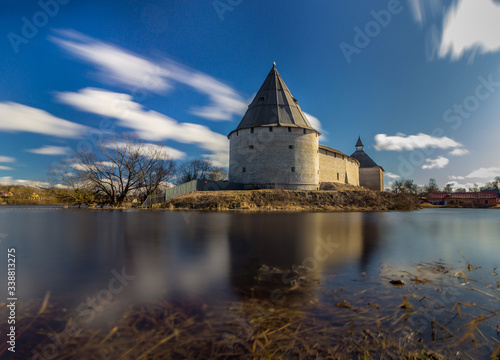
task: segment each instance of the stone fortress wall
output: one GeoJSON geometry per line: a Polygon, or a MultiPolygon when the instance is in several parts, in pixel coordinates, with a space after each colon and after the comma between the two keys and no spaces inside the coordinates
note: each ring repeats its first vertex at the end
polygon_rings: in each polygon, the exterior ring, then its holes
{"type": "Polygon", "coordinates": [[[359,169],[361,180],[360,185],[369,189],[377,191],[384,191],[383,170],[379,167],[375,167],[371,168],[361,168],[359,169]]]}
{"type": "Polygon", "coordinates": [[[248,188],[280,188],[294,190],[319,190],[319,172],[318,141],[319,135],[317,131],[291,126],[261,126],[257,127],[234,130],[229,136],[230,144],[229,182],[248,184],[248,188]]]}
{"type": "Polygon", "coordinates": [[[320,166],[319,170],[319,183],[328,183],[332,182],[349,184],[359,186],[359,162],[354,159],[335,149],[321,145],[319,147],[319,162],[320,166]]]}

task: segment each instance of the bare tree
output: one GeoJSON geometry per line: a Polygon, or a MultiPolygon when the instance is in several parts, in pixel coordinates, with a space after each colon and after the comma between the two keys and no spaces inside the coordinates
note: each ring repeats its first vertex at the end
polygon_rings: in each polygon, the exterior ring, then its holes
{"type": "Polygon", "coordinates": [[[392,192],[397,193],[407,193],[416,195],[418,192],[418,186],[414,183],[412,179],[401,179],[399,180],[395,180],[392,186],[392,192]]]}
{"type": "Polygon", "coordinates": [[[469,188],[469,192],[479,192],[479,187],[477,183],[474,183],[473,187],[469,188]]]}
{"type": "Polygon", "coordinates": [[[446,184],[443,190],[445,192],[449,193],[453,192],[452,184],[448,183],[450,184],[446,184]]]}
{"type": "Polygon", "coordinates": [[[170,160],[164,159],[164,161],[159,161],[154,168],[153,171],[148,172],[143,174],[143,177],[139,187],[139,193],[141,194],[142,200],[145,200],[149,195],[156,194],[168,186],[168,182],[173,179],[176,172],[176,166],[174,161],[170,160]]]}
{"type": "Polygon", "coordinates": [[[180,184],[194,180],[211,180],[211,174],[213,174],[215,168],[211,162],[207,160],[201,159],[196,159],[188,161],[181,164],[179,167],[177,183],[180,184]]]}
{"type": "Polygon", "coordinates": [[[435,179],[432,178],[428,181],[430,182],[426,185],[425,186],[425,191],[427,194],[431,192],[440,192],[440,189],[435,179]]]}
{"type": "Polygon", "coordinates": [[[160,145],[146,144],[135,138],[122,137],[122,138],[96,144],[94,151],[90,152],[80,151],[73,154],[72,158],[66,162],[70,163],[71,169],[66,168],[58,173],[59,183],[74,189],[80,190],[84,189],[105,203],[114,206],[120,206],[131,192],[138,192],[145,196],[157,191],[160,185],[172,178],[175,172],[175,165],[168,155],[164,147],[160,145]]]}
{"type": "Polygon", "coordinates": [[[494,190],[499,191],[500,189],[500,176],[497,176],[492,182],[488,182],[485,186],[481,187],[481,190],[494,190]]]}
{"type": "Polygon", "coordinates": [[[53,185],[47,189],[60,201],[64,203],[78,206],[96,204],[97,202],[97,194],[89,182],[82,182],[73,169],[74,161],[70,158],[66,158],[57,163],[52,164],[49,174],[49,184],[53,185]]]}
{"type": "Polygon", "coordinates": [[[228,173],[226,169],[219,167],[215,167],[211,172],[209,178],[210,180],[215,181],[224,181],[228,179],[228,173]]]}

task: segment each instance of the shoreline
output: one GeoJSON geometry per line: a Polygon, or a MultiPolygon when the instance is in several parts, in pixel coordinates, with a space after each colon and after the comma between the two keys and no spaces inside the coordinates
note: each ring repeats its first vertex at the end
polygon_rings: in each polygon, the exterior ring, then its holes
{"type": "Polygon", "coordinates": [[[237,191],[195,192],[175,198],[160,204],[153,205],[151,209],[180,210],[227,211],[270,212],[284,211],[289,212],[342,212],[367,211],[416,210],[421,208],[417,197],[406,194],[398,194],[383,192],[377,192],[361,188],[354,190],[325,190],[309,191],[287,190],[243,190],[237,191]]]}

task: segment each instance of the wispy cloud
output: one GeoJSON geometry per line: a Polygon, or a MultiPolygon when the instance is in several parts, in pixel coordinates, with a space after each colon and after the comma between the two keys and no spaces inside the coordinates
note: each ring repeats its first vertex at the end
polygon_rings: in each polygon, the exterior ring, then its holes
{"type": "Polygon", "coordinates": [[[413,16],[416,22],[421,25],[424,24],[428,17],[432,17],[441,12],[443,7],[442,0],[409,0],[410,9],[413,16]]]}
{"type": "Polygon", "coordinates": [[[5,171],[13,170],[13,168],[6,166],[4,166],[0,165],[0,170],[7,170],[5,171]]]}
{"type": "Polygon", "coordinates": [[[100,79],[109,83],[142,88],[156,92],[165,90],[172,86],[164,78],[165,73],[158,65],[144,58],[120,48],[97,40],[83,34],[70,30],[61,30],[56,32],[58,36],[49,36],[50,40],[77,57],[95,66],[99,71],[98,75],[100,79]]]}
{"type": "Polygon", "coordinates": [[[383,174],[389,178],[393,179],[397,179],[401,177],[399,175],[388,172],[386,172],[383,174]]]}
{"type": "Polygon", "coordinates": [[[57,36],[51,36],[49,39],[77,57],[95,66],[99,71],[99,77],[105,82],[117,85],[123,85],[129,88],[136,88],[159,92],[174,88],[175,83],[185,85],[198,92],[207,96],[210,100],[210,104],[202,106],[196,106],[189,109],[189,113],[210,120],[231,120],[234,115],[242,115],[247,107],[247,103],[237,91],[220,81],[208,75],[167,58],[163,58],[153,61],[111,44],[105,43],[74,31],[66,30],[57,32],[57,36]]]}
{"type": "Polygon", "coordinates": [[[388,136],[385,134],[377,134],[375,137],[376,144],[374,149],[381,150],[397,151],[429,148],[438,148],[442,149],[459,148],[463,145],[447,137],[434,137],[430,135],[419,133],[420,134],[407,136],[403,134],[398,134],[395,136],[388,136]]]}
{"type": "Polygon", "coordinates": [[[70,147],[52,146],[47,145],[37,149],[26,149],[25,151],[36,154],[43,155],[65,155],[69,153],[70,151],[70,147]]]}
{"type": "Polygon", "coordinates": [[[457,148],[448,153],[454,156],[462,156],[470,153],[469,150],[461,148],[457,148]]]}
{"type": "Polygon", "coordinates": [[[186,153],[174,148],[166,146],[148,143],[140,145],[132,145],[128,143],[120,143],[116,144],[110,144],[106,147],[112,147],[116,146],[121,147],[128,147],[132,150],[137,150],[141,149],[144,156],[148,157],[152,157],[153,154],[158,157],[165,160],[169,159],[176,160],[181,160],[186,157],[186,153]]]}
{"type": "Polygon", "coordinates": [[[131,95],[90,88],[86,88],[76,93],[72,92],[57,93],[58,99],[64,103],[83,111],[117,119],[119,121],[118,125],[134,130],[140,138],[151,141],[173,140],[181,143],[194,144],[210,153],[204,155],[218,166],[228,166],[228,141],[225,135],[214,132],[205,126],[192,123],[181,123],[167,116],[152,110],[145,110],[141,104],[134,102],[131,95]]]}
{"type": "Polygon", "coordinates": [[[316,117],[308,113],[304,112],[304,114],[309,122],[313,128],[320,132],[322,135],[321,139],[324,141],[325,141],[325,136],[323,135],[328,133],[322,128],[322,125],[319,119],[316,117]]]}
{"type": "Polygon", "coordinates": [[[451,180],[463,180],[466,178],[463,176],[458,176],[450,175],[449,178],[451,180]]]}
{"type": "Polygon", "coordinates": [[[484,53],[495,52],[500,50],[500,16],[500,2],[492,0],[460,0],[450,7],[444,18],[443,31],[439,52],[439,56],[443,58],[450,55],[451,59],[456,60],[460,58],[468,51],[484,53]]]}
{"type": "Polygon", "coordinates": [[[43,110],[12,102],[4,102],[0,104],[0,131],[11,132],[25,132],[41,134],[64,138],[80,138],[84,132],[89,129],[85,126],[62,119],[58,118],[43,110]]]}
{"type": "Polygon", "coordinates": [[[49,186],[49,183],[45,182],[29,180],[17,179],[12,178],[14,177],[8,176],[3,176],[5,177],[0,177],[0,185],[22,185],[34,187],[45,187],[49,186]]]}
{"type": "Polygon", "coordinates": [[[0,163],[8,163],[15,162],[16,159],[12,157],[4,156],[0,156],[0,163]]]}
{"type": "Polygon", "coordinates": [[[479,178],[493,180],[495,177],[500,176],[500,167],[494,167],[484,168],[484,167],[473,171],[464,177],[469,178],[479,178]]]}
{"type": "Polygon", "coordinates": [[[446,158],[442,156],[437,157],[439,158],[433,159],[425,159],[425,163],[422,165],[422,169],[426,169],[443,168],[449,163],[449,159],[446,158]]]}
{"type": "Polygon", "coordinates": [[[458,189],[459,188],[463,188],[467,191],[470,189],[474,188],[476,184],[479,187],[481,187],[485,185],[485,183],[484,182],[480,182],[472,183],[473,182],[460,183],[456,181],[452,181],[447,183],[448,184],[450,184],[454,190],[458,189]]]}

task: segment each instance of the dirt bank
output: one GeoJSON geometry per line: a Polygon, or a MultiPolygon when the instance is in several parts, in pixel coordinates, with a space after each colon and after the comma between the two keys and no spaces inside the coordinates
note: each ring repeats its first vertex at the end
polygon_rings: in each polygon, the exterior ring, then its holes
{"type": "Polygon", "coordinates": [[[220,191],[214,192],[195,192],[171,200],[158,206],[159,208],[176,209],[221,210],[243,210],[266,211],[278,210],[283,211],[370,211],[393,210],[413,210],[419,208],[418,198],[408,195],[373,191],[360,188],[340,185],[336,190],[307,191],[277,190],[220,191]]]}

